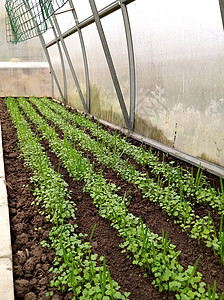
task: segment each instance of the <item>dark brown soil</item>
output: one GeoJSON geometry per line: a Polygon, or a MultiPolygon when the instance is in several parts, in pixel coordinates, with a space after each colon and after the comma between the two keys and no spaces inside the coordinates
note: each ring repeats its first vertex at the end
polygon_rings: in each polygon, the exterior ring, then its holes
{"type": "MultiPolygon", "coordinates": [[[[48,223],[43,216],[39,215],[37,208],[31,204],[34,198],[30,190],[33,188],[30,182],[33,173],[26,167],[24,167],[23,160],[19,158],[20,152],[17,145],[17,141],[16,132],[11,122],[3,100],[0,100],[0,120],[2,129],[5,171],[6,182],[8,195],[8,200],[10,215],[10,221],[12,246],[15,299],[24,299],[28,300],[43,299],[51,299],[45,293],[51,291],[50,284],[52,276],[47,270],[51,267],[54,256],[54,252],[44,249],[40,244],[41,241],[48,238],[48,234],[51,229],[51,224],[48,223]],[[41,227],[40,231],[34,229],[41,227]]],[[[54,299],[72,299],[71,295],[64,297],[59,295],[54,289],[54,299]]]]}
{"type": "MultiPolygon", "coordinates": [[[[24,167],[23,160],[19,158],[19,153],[15,131],[9,117],[4,103],[0,99],[0,122],[2,123],[4,156],[10,214],[14,272],[15,292],[15,299],[49,299],[44,295],[51,290],[50,283],[52,276],[48,271],[54,258],[54,252],[41,248],[40,243],[43,239],[47,239],[51,226],[43,217],[39,215],[36,207],[31,205],[33,198],[30,181],[32,174],[28,168],[24,167]],[[40,226],[41,230],[34,230],[40,226]]],[[[72,180],[64,168],[60,166],[60,172],[68,183],[72,198],[76,202],[77,208],[76,214],[78,227],[80,232],[90,234],[94,225],[96,226],[92,241],[92,250],[100,255],[105,255],[107,264],[113,279],[119,282],[122,291],[131,291],[130,299],[142,300],[151,299],[175,299],[172,295],[165,293],[160,293],[154,288],[150,277],[145,278],[142,270],[131,263],[121,251],[119,245],[122,241],[106,220],[100,217],[97,210],[93,205],[90,197],[82,191],[83,185],[72,180]]],[[[189,264],[194,264],[199,255],[201,255],[198,270],[203,273],[203,280],[207,283],[213,284],[213,280],[217,280],[217,288],[219,293],[224,290],[224,270],[220,263],[219,259],[214,257],[212,251],[202,245],[198,245],[196,241],[188,238],[172,220],[168,220],[167,215],[156,205],[144,199],[136,188],[121,180],[117,174],[111,170],[103,168],[103,174],[107,180],[121,186],[123,191],[128,191],[132,199],[128,210],[136,216],[140,216],[153,232],[161,234],[162,229],[167,232],[171,242],[177,245],[177,250],[181,250],[180,263],[185,267],[189,264]]],[[[58,159],[50,150],[47,141],[41,141],[47,152],[54,167],[58,171],[58,159]]],[[[72,294],[64,295],[54,290],[54,295],[51,299],[71,299],[72,294]]],[[[213,175],[211,180],[215,181],[213,175]]]]}
{"type": "MultiPolygon", "coordinates": [[[[203,243],[198,244],[198,241],[190,238],[181,230],[180,226],[175,224],[173,219],[164,212],[161,209],[158,205],[143,198],[140,191],[133,185],[128,183],[120,178],[120,177],[116,172],[101,165],[91,156],[91,153],[87,153],[82,150],[83,154],[89,158],[91,163],[94,163],[95,169],[103,169],[103,175],[109,182],[121,187],[119,194],[122,196],[126,195],[132,198],[128,210],[136,216],[141,216],[142,220],[150,229],[152,231],[161,235],[163,230],[168,233],[168,236],[171,242],[176,245],[176,249],[181,251],[179,258],[180,264],[187,268],[188,265],[194,265],[200,256],[200,259],[197,270],[203,274],[203,280],[212,286],[215,279],[217,282],[217,288],[219,292],[222,292],[224,288],[224,269],[220,262],[219,257],[215,257],[212,249],[207,248],[203,243]]],[[[210,213],[216,227],[217,233],[219,230],[220,220],[220,216],[217,212],[213,212],[209,207],[205,207],[201,205],[197,204],[194,207],[196,213],[201,217],[206,216],[210,213]]],[[[219,178],[207,173],[208,177],[208,181],[210,181],[213,186],[220,186],[219,178]]],[[[191,169],[190,165],[184,162],[176,161],[176,164],[182,165],[186,169],[191,169]]],[[[149,171],[144,167],[138,165],[136,169],[143,173],[149,171]]],[[[64,137],[59,128],[55,128],[60,137],[64,137]]],[[[134,164],[133,160],[127,157],[130,161],[134,164]]],[[[140,146],[136,140],[135,142],[136,145],[140,146]]],[[[164,156],[160,153],[160,159],[164,156]]],[[[166,157],[168,161],[173,159],[166,157]]],[[[108,126],[105,130],[109,131],[108,126]]]]}

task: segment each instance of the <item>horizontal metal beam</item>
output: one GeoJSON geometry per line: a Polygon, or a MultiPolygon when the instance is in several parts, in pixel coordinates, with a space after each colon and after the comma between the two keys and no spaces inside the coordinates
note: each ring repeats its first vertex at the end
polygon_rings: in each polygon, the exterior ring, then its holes
{"type": "Polygon", "coordinates": [[[74,9],[70,8],[62,11],[57,11],[53,14],[57,15],[65,13],[73,10],[74,9]]]}
{"type": "MultiPolygon", "coordinates": [[[[118,130],[127,136],[135,139],[142,143],[144,143],[148,145],[153,147],[158,150],[168,154],[187,163],[191,164],[191,165],[202,169],[208,172],[224,179],[224,168],[215,164],[209,162],[192,155],[188,154],[184,152],[170,147],[157,141],[128,130],[122,127],[113,124],[109,122],[102,119],[98,119],[94,116],[90,115],[90,117],[92,117],[96,120],[100,122],[100,123],[109,127],[115,130],[118,130]]],[[[79,112],[83,112],[78,110],[77,110],[79,112]]]]}
{"type": "MultiPolygon", "coordinates": [[[[224,179],[224,167],[222,167],[204,160],[181,151],[170,147],[157,141],[129,130],[117,125],[115,125],[109,122],[102,119],[99,119],[94,116],[90,114],[87,115],[94,119],[96,120],[96,121],[113,129],[113,130],[117,130],[129,137],[133,138],[137,140],[142,143],[144,143],[158,150],[166,153],[176,158],[186,162],[192,165],[192,166],[199,167],[204,170],[216,176],[221,177],[224,179]]],[[[62,103],[56,99],[53,98],[52,100],[58,103],[62,103]]],[[[74,107],[67,105],[66,107],[74,109],[74,107]]],[[[76,112],[83,113],[83,111],[79,110],[76,112]]]]}
{"type": "MultiPolygon", "coordinates": [[[[112,129],[121,131],[124,134],[137,140],[142,143],[142,142],[157,149],[170,155],[187,163],[191,164],[191,165],[202,169],[208,172],[224,179],[224,168],[215,164],[209,162],[192,155],[190,155],[186,153],[168,146],[150,138],[143,136],[134,132],[131,132],[126,129],[101,119],[99,119],[99,122],[103,124],[112,128],[112,129]]],[[[95,119],[97,118],[93,116],[95,119]]]]}
{"type": "MultiPolygon", "coordinates": [[[[98,122],[111,128],[114,130],[118,130],[122,133],[129,137],[131,137],[141,142],[153,147],[158,150],[166,153],[190,164],[193,166],[200,167],[204,170],[208,172],[224,179],[224,168],[215,164],[209,162],[188,154],[184,152],[178,150],[165,145],[150,138],[143,136],[132,131],[130,131],[122,127],[111,123],[102,119],[99,119],[94,116],[90,114],[87,115],[94,119],[98,122]]],[[[56,99],[53,98],[52,100],[58,103],[62,103],[56,99]]],[[[74,109],[74,107],[67,105],[66,106],[66,107],[74,109]]],[[[83,114],[83,111],[79,110],[76,111],[83,114]]]]}
{"type": "MultiPolygon", "coordinates": [[[[62,36],[64,39],[75,33],[80,29],[84,28],[91,24],[95,22],[94,18],[95,17],[91,16],[79,23],[80,24],[73,27],[64,33],[63,32],[62,36]]],[[[120,4],[116,1],[117,2],[112,3],[98,12],[100,18],[102,18],[120,9],[121,8],[120,4]]],[[[56,43],[61,40],[59,38],[55,39],[46,44],[46,48],[48,48],[56,44],[56,43]]],[[[123,4],[128,4],[135,1],[136,0],[123,0],[123,4]]]]}

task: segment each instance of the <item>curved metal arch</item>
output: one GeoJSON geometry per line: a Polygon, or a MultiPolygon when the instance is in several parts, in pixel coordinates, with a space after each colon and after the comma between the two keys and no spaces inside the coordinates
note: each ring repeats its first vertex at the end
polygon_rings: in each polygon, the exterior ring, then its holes
{"type": "Polygon", "coordinates": [[[124,23],[125,30],[126,34],[127,47],[128,51],[129,69],[130,85],[130,110],[129,114],[130,128],[133,132],[134,127],[135,115],[136,91],[136,84],[135,67],[135,63],[134,50],[132,36],[130,22],[127,7],[123,2],[123,0],[120,0],[120,4],[122,12],[124,23]]]}
{"type": "Polygon", "coordinates": [[[223,27],[224,30],[224,1],[223,0],[219,0],[219,3],[221,15],[223,27]]]}
{"type": "Polygon", "coordinates": [[[72,0],[68,0],[69,3],[71,8],[72,8],[72,13],[76,23],[77,29],[79,36],[82,52],[83,59],[85,72],[86,86],[86,103],[88,110],[89,113],[90,109],[90,85],[89,74],[89,70],[87,56],[86,49],[82,33],[80,28],[79,27],[79,23],[77,14],[72,0]]]}
{"type": "Polygon", "coordinates": [[[69,67],[71,71],[73,78],[79,94],[79,96],[82,102],[83,107],[86,113],[87,111],[88,113],[88,109],[84,98],[81,90],[77,76],[71,60],[69,53],[64,40],[62,36],[61,30],[56,18],[57,17],[53,14],[52,18],[59,36],[60,41],[62,45],[66,58],[68,62],[69,67]]]}
{"type": "Polygon", "coordinates": [[[120,105],[126,125],[129,130],[131,130],[130,122],[129,117],[124,99],[119,82],[114,65],[113,61],[108,44],[106,38],[100,18],[96,5],[94,0],[89,0],[89,2],[93,15],[98,32],[101,42],[105,56],[109,69],[114,86],[120,105]]]}
{"type": "Polygon", "coordinates": [[[40,41],[45,54],[47,60],[49,65],[51,74],[56,83],[58,89],[61,97],[63,101],[64,103],[65,101],[64,96],[61,89],[59,82],[58,82],[56,74],[55,74],[53,66],[51,60],[45,41],[41,33],[40,32],[39,37],[40,41]]]}
{"type": "MultiPolygon", "coordinates": [[[[60,44],[59,45],[59,41],[57,41],[57,44],[60,58],[61,62],[63,76],[64,90],[64,97],[63,101],[66,105],[67,103],[67,81],[65,67],[64,60],[60,44]]],[[[52,21],[50,18],[50,23],[52,27],[52,28],[55,38],[57,38],[57,34],[52,21]]]]}

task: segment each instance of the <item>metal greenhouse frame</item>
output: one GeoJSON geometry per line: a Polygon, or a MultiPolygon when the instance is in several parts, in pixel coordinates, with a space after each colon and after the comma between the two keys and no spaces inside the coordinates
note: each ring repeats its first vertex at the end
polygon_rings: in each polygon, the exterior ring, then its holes
{"type": "Polygon", "coordinates": [[[35,1],[31,3],[27,1],[8,0],[6,4],[6,9],[8,14],[7,29],[8,39],[12,42],[16,43],[35,36],[39,35],[40,40],[50,67],[51,73],[64,103],[67,103],[67,91],[65,67],[63,57],[62,48],[70,69],[83,106],[84,111],[89,112],[90,102],[89,90],[90,90],[88,63],[85,46],[82,34],[82,29],[87,26],[95,22],[110,72],[113,83],[126,125],[129,130],[133,130],[134,125],[135,113],[136,82],[135,75],[135,64],[134,53],[131,30],[127,8],[127,5],[136,0],[125,0],[115,1],[103,9],[98,11],[94,0],[89,1],[93,15],[85,20],[79,23],[77,16],[75,7],[72,0],[60,1],[54,1],[52,8],[47,1],[35,1]],[[128,112],[121,89],[120,84],[108,44],[102,25],[101,20],[104,17],[120,9],[122,12],[123,20],[125,29],[129,63],[130,97],[130,111],[128,112]],[[65,39],[76,32],[78,33],[83,57],[86,81],[86,100],[84,97],[69,53],[64,40],[65,39]],[[62,34],[60,27],[56,18],[57,13],[56,10],[68,1],[70,9],[63,12],[72,11],[76,26],[70,29],[66,32],[62,34]],[[55,73],[48,50],[52,46],[57,43],[60,56],[63,73],[64,90],[63,93],[55,73]],[[42,34],[50,27],[54,30],[55,39],[46,44],[42,34]],[[15,18],[15,11],[17,11],[17,17],[15,18]],[[18,26],[18,22],[20,22],[21,27],[18,26]],[[25,31],[20,32],[18,28],[25,31]],[[26,18],[28,13],[29,19],[26,18]]]}

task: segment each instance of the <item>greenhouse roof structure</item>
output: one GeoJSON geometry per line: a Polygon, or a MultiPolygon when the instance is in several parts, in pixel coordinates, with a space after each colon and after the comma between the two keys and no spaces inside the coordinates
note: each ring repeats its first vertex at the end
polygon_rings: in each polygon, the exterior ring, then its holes
{"type": "MultiPolygon", "coordinates": [[[[153,47],[158,48],[156,61],[163,60],[164,54],[168,57],[167,62],[177,50],[176,57],[183,55],[185,46],[184,37],[184,31],[189,31],[189,20],[182,15],[183,30],[178,33],[171,19],[178,19],[179,9],[181,15],[181,10],[174,0],[166,4],[166,9],[171,11],[166,17],[161,14],[160,3],[157,8],[155,4],[146,6],[146,1],[143,1],[144,12],[146,15],[139,24],[135,24],[134,15],[130,17],[129,8],[140,7],[140,1],[128,0],[111,1],[91,0],[81,2],[72,0],[6,0],[5,4],[6,14],[6,31],[7,41],[16,44],[29,40],[34,37],[38,36],[50,68],[51,76],[60,98],[64,103],[68,103],[68,76],[72,79],[78,97],[81,102],[81,109],[88,113],[95,112],[93,104],[91,109],[90,96],[92,88],[90,65],[89,59],[91,55],[86,46],[89,42],[84,36],[86,32],[95,26],[97,33],[94,43],[98,40],[110,75],[114,95],[117,99],[118,108],[121,112],[123,120],[118,124],[126,127],[129,131],[133,131],[137,125],[136,119],[140,110],[140,120],[147,110],[147,104],[154,119],[153,114],[162,114],[167,111],[166,104],[167,99],[164,95],[164,89],[163,82],[159,80],[160,75],[153,75],[154,69],[151,70],[152,77],[159,77],[153,79],[150,90],[141,99],[140,90],[137,85],[138,71],[139,66],[144,64],[143,60],[144,54],[141,58],[141,64],[135,64],[139,57],[138,51],[145,54],[146,48],[142,50],[136,43],[136,39],[142,42],[141,34],[147,29],[151,34],[153,43],[149,45],[151,58],[146,55],[146,63],[151,69],[154,62],[147,62],[154,59],[153,47]],[[113,27],[122,32],[122,54],[126,61],[126,75],[120,70],[113,52],[115,51],[107,35],[104,23],[111,18],[115,20],[113,27]],[[82,71],[74,65],[73,55],[66,42],[77,35],[81,51],[82,71]],[[161,31],[161,37],[168,41],[167,47],[169,54],[165,53],[166,46],[159,47],[160,39],[154,38],[156,30],[160,33],[160,25],[163,29],[163,19],[169,21],[167,33],[161,31]],[[61,65],[61,75],[56,74],[53,57],[50,53],[56,46],[58,50],[58,55],[61,65]],[[147,11],[154,14],[148,20],[152,20],[152,26],[140,29],[136,29],[144,23],[147,17],[147,11]],[[124,83],[121,78],[128,75],[128,93],[124,88],[124,83]],[[176,39],[171,47],[172,39],[172,31],[176,33],[176,39]],[[183,35],[181,42],[174,46],[180,35],[183,35]],[[79,72],[82,72],[85,79],[80,79],[79,72]],[[64,24],[60,20],[62,14],[64,18],[64,24]],[[70,21],[66,26],[66,31],[62,26],[70,21]],[[157,20],[153,20],[154,16],[158,16],[157,20]],[[169,32],[171,37],[170,43],[168,36],[169,32]],[[112,17],[117,16],[118,22],[112,17]],[[83,11],[84,18],[79,13],[83,11]],[[51,39],[45,38],[51,35],[51,39]]],[[[177,131],[174,127],[174,137],[170,139],[161,134],[156,130],[157,140],[172,147],[177,141],[175,133],[177,131]]],[[[182,100],[184,100],[186,87],[185,82],[185,68],[182,68],[182,100]]],[[[224,16],[224,2],[219,0],[219,16],[216,4],[216,17],[224,16]]],[[[197,52],[196,41],[193,46],[197,52]]],[[[188,10],[187,3],[183,9],[188,10]]],[[[151,37],[146,34],[148,42],[151,37]]],[[[163,72],[157,68],[157,72],[163,72]]],[[[204,157],[203,151],[200,156],[204,157]]],[[[190,151],[192,155],[195,151],[190,151]]]]}
{"type": "Polygon", "coordinates": [[[5,8],[7,13],[6,24],[6,30],[7,40],[13,43],[16,43],[24,41],[43,33],[48,29],[49,23],[49,18],[60,8],[68,1],[66,0],[6,0],[5,8]]]}

